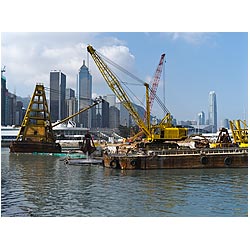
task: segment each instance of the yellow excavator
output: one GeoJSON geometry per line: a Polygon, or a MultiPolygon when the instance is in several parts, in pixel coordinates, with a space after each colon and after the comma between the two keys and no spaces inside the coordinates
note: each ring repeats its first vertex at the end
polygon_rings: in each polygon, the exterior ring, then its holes
{"type": "Polygon", "coordinates": [[[210,148],[217,148],[234,147],[247,148],[248,146],[248,127],[246,121],[238,120],[232,120],[230,121],[229,121],[233,139],[233,141],[232,141],[228,131],[226,128],[221,128],[219,134],[215,143],[210,143],[210,148]]]}
{"type": "Polygon", "coordinates": [[[131,115],[136,123],[140,128],[146,136],[148,142],[153,142],[176,141],[183,140],[187,138],[187,129],[180,127],[175,127],[172,125],[172,121],[170,113],[168,112],[159,124],[153,125],[150,124],[150,114],[149,91],[149,83],[144,83],[146,90],[146,124],[143,120],[139,115],[133,105],[130,99],[127,94],[122,87],[120,82],[116,76],[109,68],[102,57],[100,53],[95,50],[90,44],[87,49],[105,80],[110,88],[119,100],[121,102],[131,115]]]}

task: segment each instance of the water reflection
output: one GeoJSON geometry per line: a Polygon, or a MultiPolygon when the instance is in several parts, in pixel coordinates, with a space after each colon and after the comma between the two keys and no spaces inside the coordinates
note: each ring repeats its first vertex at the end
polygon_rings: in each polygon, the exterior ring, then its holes
{"type": "Polygon", "coordinates": [[[2,202],[1,211],[3,216],[247,216],[247,169],[230,169],[168,170],[120,170],[103,168],[99,166],[80,166],[66,165],[57,157],[50,156],[11,154],[2,150],[2,178],[1,182],[2,190],[1,198],[2,202]]]}

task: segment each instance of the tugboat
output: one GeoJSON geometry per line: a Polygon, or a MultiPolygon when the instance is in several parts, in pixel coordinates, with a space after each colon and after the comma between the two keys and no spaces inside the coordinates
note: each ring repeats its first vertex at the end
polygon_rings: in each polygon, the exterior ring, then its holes
{"type": "Polygon", "coordinates": [[[45,94],[44,86],[41,84],[37,84],[35,90],[31,99],[25,115],[21,126],[19,132],[15,141],[11,142],[10,147],[10,153],[31,153],[35,152],[40,153],[61,153],[61,147],[59,143],[56,143],[56,139],[53,132],[49,113],[48,106],[45,94]]]}

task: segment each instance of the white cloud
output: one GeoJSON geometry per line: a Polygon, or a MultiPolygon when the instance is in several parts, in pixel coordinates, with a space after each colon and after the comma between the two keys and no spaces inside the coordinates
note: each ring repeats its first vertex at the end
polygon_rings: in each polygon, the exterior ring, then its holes
{"type": "Polygon", "coordinates": [[[2,65],[6,65],[6,70],[7,86],[12,93],[15,89],[17,95],[26,96],[30,95],[34,92],[34,87],[37,82],[46,84],[44,85],[49,87],[49,74],[51,70],[60,70],[67,75],[67,86],[75,89],[76,83],[76,75],[84,59],[89,67],[93,80],[93,89],[98,95],[105,94],[110,91],[96,66],[91,58],[87,53],[86,48],[88,44],[93,44],[97,45],[96,49],[111,60],[125,68],[129,71],[133,70],[135,58],[125,45],[125,42],[113,37],[105,37],[101,36],[97,33],[2,33],[2,65]]]}
{"type": "Polygon", "coordinates": [[[177,40],[181,40],[193,45],[199,45],[207,42],[210,41],[212,36],[214,36],[214,33],[202,32],[174,32],[172,33],[165,33],[169,36],[170,36],[173,41],[177,40]]]}

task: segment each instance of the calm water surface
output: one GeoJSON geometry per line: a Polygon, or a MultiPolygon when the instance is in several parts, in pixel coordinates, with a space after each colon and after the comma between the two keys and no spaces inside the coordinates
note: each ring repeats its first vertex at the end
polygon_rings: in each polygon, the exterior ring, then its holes
{"type": "Polygon", "coordinates": [[[188,170],[134,170],[126,171],[107,169],[100,166],[81,166],[65,165],[61,158],[52,156],[43,156],[28,154],[9,154],[8,148],[1,148],[1,216],[7,217],[12,216],[91,216],[99,217],[103,216],[107,217],[114,216],[124,217],[139,216],[147,217],[166,216],[232,216],[243,217],[248,216],[248,169],[210,169],[188,170]]]}

